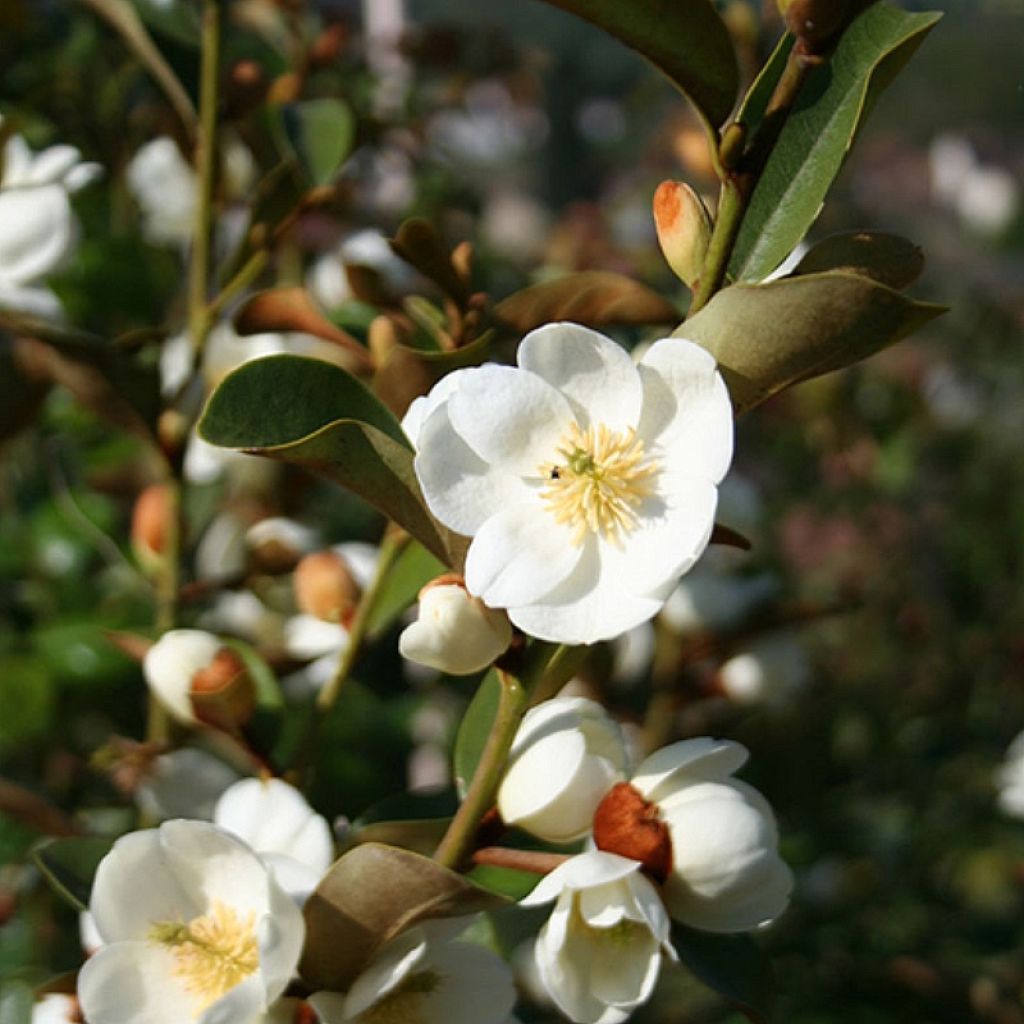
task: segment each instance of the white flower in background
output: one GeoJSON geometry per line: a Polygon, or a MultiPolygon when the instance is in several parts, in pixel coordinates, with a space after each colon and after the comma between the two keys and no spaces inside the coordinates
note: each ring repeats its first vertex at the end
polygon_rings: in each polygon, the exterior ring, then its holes
{"type": "Polygon", "coordinates": [[[598,847],[643,860],[663,882],[661,892],[671,918],[696,928],[718,933],[751,930],[778,917],[787,905],[792,886],[792,874],[777,852],[778,838],[774,815],[765,798],[754,788],[731,777],[746,760],[749,752],[738,743],[700,738],[681,741],[655,752],[638,767],[629,785],[617,786],[596,811],[593,836],[598,847]],[[662,826],[662,837],[656,836],[656,826],[662,826]]]}
{"type": "Polygon", "coordinates": [[[1016,217],[1021,205],[1020,187],[1015,177],[1003,168],[982,163],[970,141],[962,135],[948,133],[935,137],[928,151],[934,197],[942,205],[953,211],[965,225],[982,235],[993,236],[1001,234],[1016,217]]]}
{"type": "Polygon", "coordinates": [[[246,778],[235,783],[223,793],[217,803],[213,816],[214,823],[242,839],[263,857],[283,889],[301,902],[312,892],[334,859],[334,846],[328,821],[313,810],[299,790],[280,779],[246,778]]]}
{"type": "Polygon", "coordinates": [[[225,790],[239,779],[239,773],[215,756],[195,747],[184,747],[154,758],[139,783],[134,795],[139,810],[152,819],[185,818],[211,820],[217,800],[225,790]]]}
{"type": "Polygon", "coordinates": [[[320,543],[319,535],[315,529],[290,518],[279,516],[272,516],[260,520],[249,527],[245,534],[245,545],[260,565],[283,569],[290,568],[304,555],[314,550],[320,543]]]}
{"type": "Polygon", "coordinates": [[[998,806],[1003,813],[1011,817],[1024,819],[1024,733],[1020,733],[1010,744],[1005,754],[1003,763],[996,772],[995,779],[998,790],[998,806]]]}
{"type": "Polygon", "coordinates": [[[727,391],[710,355],[692,342],[676,338],[657,341],[635,366],[623,348],[588,328],[561,322],[528,333],[518,349],[518,368],[488,365],[448,375],[404,420],[417,449],[416,473],[431,511],[450,529],[472,537],[464,570],[468,590],[491,607],[506,608],[513,623],[532,636],[575,645],[611,638],[655,616],[678,580],[704,551],[713,529],[718,484],[727,470],[732,452],[732,411],[727,391]]]}
{"type": "Polygon", "coordinates": [[[80,1019],[78,1000],[73,996],[61,993],[48,993],[34,1003],[31,1016],[31,1024],[73,1024],[80,1019]]]}
{"type": "Polygon", "coordinates": [[[780,633],[758,638],[745,645],[744,649],[724,662],[718,670],[718,682],[727,697],[739,704],[766,703],[783,703],[806,685],[811,678],[811,667],[804,645],[792,634],[780,633]]]}
{"type": "Polygon", "coordinates": [[[324,1024],[471,1024],[505,1024],[517,999],[512,974],[505,961],[491,951],[473,943],[454,940],[454,936],[467,925],[464,918],[458,922],[439,920],[420,923],[389,942],[353,983],[348,993],[316,992],[309,1000],[324,1024]]]}
{"type": "Polygon", "coordinates": [[[597,850],[575,856],[547,875],[521,903],[532,907],[555,900],[554,910],[538,936],[534,956],[541,981],[560,1010],[576,1024],[619,1024],[652,995],[660,971],[662,952],[675,960],[675,953],[669,941],[670,921],[655,886],[642,874],[640,862],[597,850]]]}
{"type": "Polygon", "coordinates": [[[143,232],[148,240],[158,244],[187,242],[193,232],[197,197],[197,179],[194,169],[185,158],[176,142],[171,137],[163,136],[144,144],[134,155],[127,168],[127,182],[139,205],[143,221],[143,232]]]}
{"type": "Polygon", "coordinates": [[[709,559],[703,561],[682,579],[667,600],[660,617],[673,632],[683,635],[704,630],[717,631],[732,628],[747,618],[753,610],[771,597],[778,589],[778,584],[771,575],[741,576],[723,569],[709,559]]]}
{"type": "Polygon", "coordinates": [[[67,145],[56,145],[34,154],[20,135],[12,135],[5,144],[0,175],[0,306],[47,318],[59,318],[62,313],[59,300],[42,282],[71,258],[78,241],[79,227],[70,202],[70,195],[92,182],[100,172],[99,165],[82,162],[78,149],[67,145]]]}
{"type": "Polygon", "coordinates": [[[564,844],[580,838],[590,830],[594,812],[609,790],[628,775],[628,758],[621,729],[600,704],[582,697],[562,697],[543,702],[526,713],[513,742],[505,775],[498,792],[497,805],[504,823],[527,830],[545,841],[564,844]]]}
{"type": "Polygon", "coordinates": [[[92,1024],[181,1024],[187,1020],[204,1024],[246,1024],[267,1011],[286,987],[297,966],[305,933],[300,910],[278,885],[261,859],[242,841],[210,823],[178,820],[120,838],[97,868],[89,907],[105,945],[85,963],[79,976],[78,993],[85,1017],[92,1024]]]}
{"type": "Polygon", "coordinates": [[[442,577],[420,590],[417,619],[406,628],[399,637],[399,651],[406,659],[455,675],[467,675],[481,670],[489,665],[507,649],[512,639],[512,630],[506,613],[489,608],[468,593],[460,580],[452,577],[442,577]]]}
{"type": "Polygon", "coordinates": [[[379,274],[390,288],[400,292],[411,284],[413,276],[408,265],[395,254],[383,233],[374,229],[364,229],[344,239],[336,249],[322,254],[313,263],[306,277],[307,287],[321,306],[328,310],[336,309],[352,297],[345,267],[350,265],[367,267],[379,274]]]}

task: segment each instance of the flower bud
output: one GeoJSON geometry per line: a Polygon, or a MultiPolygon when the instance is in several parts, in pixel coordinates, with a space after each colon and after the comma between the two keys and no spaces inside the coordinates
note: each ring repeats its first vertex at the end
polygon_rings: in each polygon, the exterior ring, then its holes
{"type": "Polygon", "coordinates": [[[793,635],[781,634],[757,639],[741,652],[728,659],[719,669],[717,679],[720,688],[728,698],[739,704],[767,703],[774,704],[783,703],[807,683],[811,674],[811,667],[804,646],[793,635]]]}
{"type": "Polygon", "coordinates": [[[284,517],[269,517],[256,523],[247,530],[245,540],[256,567],[264,572],[275,573],[286,572],[294,568],[300,559],[313,548],[316,540],[314,531],[299,523],[284,517]]]}
{"type": "Polygon", "coordinates": [[[602,799],[615,784],[624,780],[629,763],[620,727],[599,704],[586,698],[564,697],[543,702],[525,714],[510,753],[509,766],[498,792],[498,810],[506,824],[522,828],[550,843],[568,843],[582,837],[590,830],[594,814],[602,799]]]}
{"type": "Polygon", "coordinates": [[[252,681],[248,675],[245,664],[236,652],[223,646],[209,664],[195,673],[192,678],[189,696],[196,718],[204,724],[230,732],[235,732],[251,719],[255,706],[255,694],[252,681]]]}
{"type": "Polygon", "coordinates": [[[489,608],[481,601],[468,593],[460,576],[449,575],[438,578],[420,591],[418,619],[405,629],[399,639],[399,650],[404,658],[455,675],[467,675],[484,669],[507,649],[512,639],[512,630],[506,612],[489,608]]]}
{"type": "Polygon", "coordinates": [[[690,186],[682,182],[666,181],[660,184],[654,194],[653,211],[659,243],[666,260],[676,275],[691,288],[695,285],[701,271],[710,240],[713,221],[702,200],[690,186]]]}
{"type": "Polygon", "coordinates": [[[132,513],[131,532],[131,543],[133,552],[138,563],[147,573],[155,572],[162,563],[169,520],[173,511],[169,486],[165,484],[153,484],[143,490],[136,500],[132,513]]]}
{"type": "Polygon", "coordinates": [[[359,586],[353,578],[345,560],[338,551],[329,549],[307,555],[300,560],[294,571],[293,585],[296,602],[300,610],[324,621],[347,624],[351,617],[359,596],[359,586]]]}
{"type": "Polygon", "coordinates": [[[833,37],[842,26],[847,14],[848,4],[845,0],[778,0],[778,7],[785,20],[788,30],[814,52],[833,37]]]}

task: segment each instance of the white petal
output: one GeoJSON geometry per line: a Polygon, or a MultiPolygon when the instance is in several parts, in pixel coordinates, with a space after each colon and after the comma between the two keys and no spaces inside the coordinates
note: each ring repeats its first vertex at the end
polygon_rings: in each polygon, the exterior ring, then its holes
{"type": "Polygon", "coordinates": [[[33,162],[29,176],[30,183],[37,185],[60,184],[69,171],[80,161],[81,157],[80,151],[70,145],[60,144],[48,148],[38,153],[33,162]]]}
{"type": "Polygon", "coordinates": [[[420,437],[423,426],[432,413],[446,403],[458,388],[465,377],[471,370],[465,369],[454,371],[441,378],[433,387],[427,395],[415,398],[407,410],[401,422],[403,430],[417,451],[421,448],[420,437]]]}
{"type": "Polygon", "coordinates": [[[511,971],[503,959],[487,949],[467,942],[431,943],[428,947],[427,967],[441,976],[443,983],[426,996],[421,1005],[422,1020],[447,1024],[504,1024],[516,1001],[516,990],[511,971]]]}
{"type": "Polygon", "coordinates": [[[655,751],[639,765],[630,783],[648,800],[659,802],[688,781],[714,781],[726,779],[738,770],[748,759],[750,753],[740,744],[727,740],[714,740],[707,736],[680,741],[655,751]]]}
{"type": "Polygon", "coordinates": [[[685,476],[695,476],[717,483],[726,474],[732,457],[733,441],[733,413],[727,390],[711,355],[698,345],[683,339],[664,339],[654,343],[644,356],[638,367],[644,390],[644,403],[638,434],[648,447],[656,443],[661,447],[664,467],[685,476]]]}
{"type": "Polygon", "coordinates": [[[179,817],[206,820],[212,819],[216,802],[224,791],[240,778],[238,773],[224,762],[203,750],[192,747],[186,747],[158,757],[153,761],[134,795],[139,808],[151,819],[160,820],[179,817]]]}
{"type": "Polygon", "coordinates": [[[639,419],[643,394],[639,376],[631,359],[623,348],[598,332],[573,323],[552,323],[532,331],[523,338],[517,353],[517,361],[520,367],[541,377],[559,391],[568,401],[580,427],[603,424],[616,432],[636,427],[639,419]]]}
{"type": "Polygon", "coordinates": [[[453,429],[447,405],[443,405],[427,416],[419,434],[419,452],[414,463],[415,471],[428,506],[433,514],[450,529],[468,536],[473,536],[487,519],[511,505],[532,501],[533,494],[520,477],[508,471],[506,466],[493,466],[479,457],[453,429]]]}
{"type": "Polygon", "coordinates": [[[621,880],[638,871],[641,866],[640,862],[615,854],[593,850],[572,857],[543,878],[538,884],[520,903],[526,906],[539,905],[551,901],[560,895],[563,889],[580,889],[607,884],[621,880]]]}
{"type": "Polygon", "coordinates": [[[422,929],[414,927],[400,935],[384,946],[367,967],[354,981],[345,1000],[345,1020],[353,1020],[379,1000],[395,989],[416,970],[422,969],[427,957],[427,939],[422,929]]]}
{"type": "Polygon", "coordinates": [[[57,269],[69,253],[76,236],[72,213],[66,191],[59,184],[0,192],[0,223],[3,229],[0,233],[0,278],[14,284],[32,284],[57,269]]]}
{"type": "Polygon", "coordinates": [[[203,630],[179,629],[166,632],[147,652],[143,661],[143,672],[150,689],[171,714],[184,724],[194,724],[196,720],[189,695],[193,677],[212,662],[222,645],[219,638],[203,630]]]}
{"type": "Polygon", "coordinates": [[[7,141],[4,149],[0,182],[6,189],[29,184],[29,177],[33,160],[33,154],[22,136],[13,134],[7,141]]]}
{"type": "Polygon", "coordinates": [[[25,286],[17,285],[0,280],[0,308],[14,310],[44,319],[60,322],[64,317],[63,308],[56,294],[48,288],[40,286],[25,286]]]}
{"type": "Polygon", "coordinates": [[[256,1015],[267,1008],[268,1000],[261,979],[257,973],[246,978],[209,1006],[204,1012],[194,1019],[196,1024],[241,1024],[255,1021],[256,1015]]]}
{"type": "Polygon", "coordinates": [[[350,1019],[345,1012],[346,996],[340,993],[324,991],[314,993],[309,997],[308,1001],[315,1011],[319,1020],[326,1024],[346,1024],[350,1019]]]}
{"type": "Polygon", "coordinates": [[[259,975],[269,1003],[282,994],[296,973],[305,938],[305,923],[301,910],[293,898],[269,875],[266,886],[267,912],[259,921],[257,933],[260,960],[259,975]]]}
{"type": "Polygon", "coordinates": [[[538,376],[523,370],[498,365],[485,365],[468,372],[448,402],[449,417],[455,431],[482,460],[522,477],[540,477],[545,466],[555,458],[558,446],[574,419],[570,406],[562,395],[538,376]]]}
{"type": "Polygon", "coordinates": [[[93,162],[85,162],[72,167],[64,177],[63,184],[68,191],[73,194],[93,183],[103,175],[103,169],[100,164],[93,162]]]}
{"type": "Polygon", "coordinates": [[[467,589],[491,607],[500,608],[529,603],[553,591],[573,572],[583,553],[585,547],[572,544],[570,527],[556,523],[534,500],[528,504],[521,503],[505,508],[489,518],[476,533],[467,555],[465,573],[467,589]]]}

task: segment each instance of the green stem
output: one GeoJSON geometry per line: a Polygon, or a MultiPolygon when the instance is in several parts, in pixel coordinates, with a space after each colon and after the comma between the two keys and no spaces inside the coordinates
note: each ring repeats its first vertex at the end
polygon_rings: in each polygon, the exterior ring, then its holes
{"type": "Polygon", "coordinates": [[[270,259],[269,249],[261,248],[252,254],[238,271],[210,301],[206,308],[206,318],[208,323],[212,325],[232,299],[247,289],[260,275],[267,266],[270,259]]]}

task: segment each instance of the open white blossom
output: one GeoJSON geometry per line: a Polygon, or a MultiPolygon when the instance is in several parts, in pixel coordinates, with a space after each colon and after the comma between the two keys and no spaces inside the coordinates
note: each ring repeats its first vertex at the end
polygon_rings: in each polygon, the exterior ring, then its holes
{"type": "Polygon", "coordinates": [[[89,906],[104,944],[86,963],[79,976],[78,995],[89,1024],[179,1024],[250,1024],[282,994],[295,970],[304,938],[304,925],[300,910],[278,885],[261,859],[242,840],[206,822],[178,820],[165,823],[157,829],[131,833],[119,839],[98,867],[89,906]]]}
{"type": "Polygon", "coordinates": [[[791,871],[778,854],[778,836],[773,812],[764,797],[751,786],[730,776],[746,762],[749,753],[741,744],[704,737],[680,741],[657,751],[640,764],[630,784],[634,790],[656,806],[659,819],[666,825],[671,843],[670,869],[661,891],[670,914],[675,919],[696,928],[717,932],[748,931],[774,919],[786,908],[793,883],[791,871]]]}
{"type": "Polygon", "coordinates": [[[67,145],[55,145],[34,155],[21,135],[11,135],[4,146],[0,174],[0,306],[48,318],[60,318],[61,308],[58,299],[44,283],[45,278],[65,264],[74,252],[79,236],[78,223],[69,196],[94,180],[100,172],[99,165],[82,162],[78,149],[67,145]]]}
{"type": "Polygon", "coordinates": [[[139,782],[134,796],[139,809],[152,820],[164,820],[172,818],[212,819],[217,800],[225,790],[239,779],[239,773],[223,761],[204,750],[194,747],[184,747],[155,757],[139,782]]]}
{"type": "Polygon", "coordinates": [[[998,804],[1001,811],[1010,817],[1024,819],[1024,733],[1020,733],[1011,743],[1005,754],[1003,763],[996,772],[995,780],[998,788],[998,804]]]}
{"type": "Polygon", "coordinates": [[[324,1024],[396,1024],[402,1022],[436,1024],[506,1024],[516,999],[512,973],[505,961],[489,950],[475,944],[454,940],[454,936],[466,926],[466,921],[426,921],[402,933],[384,947],[352,985],[348,993],[318,992],[309,999],[324,1024]]]}
{"type": "Polygon", "coordinates": [[[77,999],[73,996],[61,993],[48,993],[34,1003],[31,1016],[31,1024],[73,1024],[80,1019],[77,999]]]}
{"type": "Polygon", "coordinates": [[[184,243],[190,238],[193,227],[198,191],[195,171],[186,159],[175,141],[167,136],[161,136],[143,145],[132,158],[127,169],[127,182],[140,207],[146,237],[157,244],[184,243]]]}
{"type": "Polygon", "coordinates": [[[504,822],[526,830],[551,843],[566,843],[581,838],[590,830],[594,812],[606,793],[628,774],[628,758],[621,730],[600,704],[583,697],[560,697],[541,703],[526,713],[510,750],[508,768],[498,792],[497,805],[504,822]]]}
{"type": "Polygon", "coordinates": [[[406,418],[405,425],[417,448],[416,473],[431,511],[450,529],[472,537],[465,566],[467,589],[492,607],[506,608],[513,623],[532,636],[563,643],[590,643],[618,635],[657,614],[675,584],[705,550],[713,528],[718,485],[731,461],[733,432],[731,403],[712,356],[691,341],[668,338],[656,342],[636,365],[616,343],[580,325],[559,322],[535,330],[522,339],[516,368],[488,364],[449,375],[406,418]]]}
{"type": "Polygon", "coordinates": [[[655,886],[641,873],[641,862],[602,851],[591,851],[573,857],[548,874],[521,903],[529,906],[555,901],[554,910],[538,936],[534,953],[540,980],[559,1009],[576,1024],[619,1024],[652,995],[658,977],[663,952],[675,960],[675,953],[669,939],[670,921],[655,886]]]}
{"type": "Polygon", "coordinates": [[[301,902],[312,892],[334,859],[334,849],[330,828],[325,818],[315,812],[298,789],[279,779],[246,778],[234,783],[220,796],[213,814],[214,823],[246,841],[268,864],[282,888],[301,902]]]}

